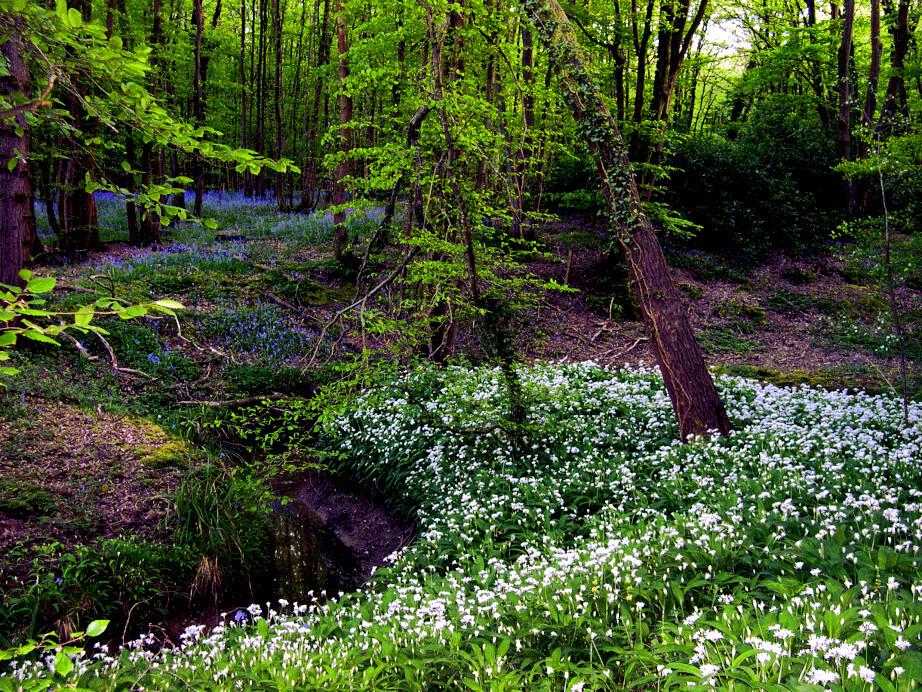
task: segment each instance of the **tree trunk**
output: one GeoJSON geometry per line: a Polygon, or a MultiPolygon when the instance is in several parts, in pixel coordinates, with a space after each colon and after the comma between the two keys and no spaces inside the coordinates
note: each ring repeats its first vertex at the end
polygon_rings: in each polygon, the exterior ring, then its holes
{"type": "MultiPolygon", "coordinates": [[[[62,231],[61,249],[68,255],[100,246],[95,199],[92,194],[86,191],[86,177],[93,177],[94,161],[86,145],[74,143],[73,149],[59,167],[59,202],[58,207],[60,227],[62,231]]],[[[94,119],[86,113],[81,99],[74,93],[69,93],[65,100],[75,128],[86,138],[91,137],[96,129],[94,119]]],[[[73,9],[78,9],[84,22],[91,22],[92,4],[87,0],[80,0],[73,9]]],[[[87,85],[73,84],[78,89],[87,85]]]]}
{"type": "MultiPolygon", "coordinates": [[[[274,154],[277,159],[281,159],[283,146],[281,81],[282,77],[282,31],[283,27],[280,0],[273,0],[272,9],[272,22],[273,26],[275,63],[274,68],[274,111],[275,141],[274,154]]],[[[285,189],[285,172],[277,172],[275,183],[275,193],[277,205],[280,210],[284,207],[285,189]]]]}
{"type": "MultiPolygon", "coordinates": [[[[202,126],[204,119],[204,110],[202,56],[202,51],[204,31],[204,18],[202,0],[193,0],[193,11],[192,15],[194,32],[193,55],[193,120],[197,126],[202,126]]],[[[204,168],[198,157],[194,155],[193,164],[193,176],[195,188],[195,195],[193,207],[193,214],[198,217],[202,212],[202,202],[204,187],[204,168]]]]}
{"type": "Polygon", "coordinates": [[[523,5],[546,46],[551,64],[556,68],[565,99],[577,123],[578,130],[587,142],[595,158],[609,210],[610,228],[623,250],[636,288],[647,331],[679,424],[680,433],[683,439],[693,434],[706,434],[712,431],[729,432],[730,424],[690,325],[686,309],[675,286],[653,226],[642,210],[636,183],[620,132],[585,64],[585,59],[572,31],[565,13],[556,0],[523,0],[523,5]]]}
{"type": "MultiPolygon", "coordinates": [[[[340,130],[340,141],[339,148],[341,157],[336,169],[331,202],[336,207],[341,207],[346,201],[345,179],[349,174],[350,168],[347,156],[352,147],[352,135],[351,124],[353,109],[352,97],[347,93],[345,83],[349,76],[349,68],[347,54],[347,30],[342,9],[342,0],[336,2],[336,28],[340,90],[338,98],[340,130]]],[[[340,209],[334,212],[333,245],[334,255],[338,261],[345,257],[346,231],[345,221],[346,217],[345,210],[340,209]]]]}
{"type": "MultiPolygon", "coordinates": [[[[320,75],[315,75],[313,96],[310,107],[305,114],[305,132],[304,136],[306,153],[302,189],[302,196],[300,207],[302,211],[308,211],[314,209],[319,200],[318,167],[318,149],[317,145],[324,81],[320,75]]],[[[317,59],[315,67],[319,69],[323,67],[329,62],[331,37],[329,35],[329,0],[324,0],[318,33],[318,42],[317,59]]]]}
{"type": "MultiPolygon", "coordinates": [[[[851,159],[851,129],[850,116],[852,105],[853,84],[850,75],[850,63],[852,52],[852,42],[855,4],[854,0],[845,0],[843,7],[842,24],[842,33],[837,56],[838,70],[837,74],[838,102],[838,132],[837,147],[839,157],[845,160],[851,159]]],[[[855,188],[851,180],[845,182],[846,212],[851,217],[855,206],[855,188]]]]}
{"type": "MultiPolygon", "coordinates": [[[[20,284],[18,274],[28,262],[35,239],[35,221],[33,212],[32,185],[28,164],[30,140],[30,128],[24,112],[0,121],[0,201],[0,282],[9,285],[20,284]],[[11,171],[7,163],[11,161],[17,162],[11,171]]],[[[17,32],[6,36],[0,48],[7,65],[8,74],[0,77],[0,95],[27,94],[30,84],[28,67],[23,57],[21,40],[17,32]]]]}
{"type": "Polygon", "coordinates": [[[917,14],[910,15],[910,0],[900,0],[894,13],[893,0],[883,0],[884,11],[889,20],[888,27],[892,40],[890,59],[891,70],[888,82],[885,100],[880,116],[879,129],[889,131],[895,127],[899,130],[906,126],[897,121],[909,117],[907,94],[905,84],[905,61],[918,18],[917,14]]]}

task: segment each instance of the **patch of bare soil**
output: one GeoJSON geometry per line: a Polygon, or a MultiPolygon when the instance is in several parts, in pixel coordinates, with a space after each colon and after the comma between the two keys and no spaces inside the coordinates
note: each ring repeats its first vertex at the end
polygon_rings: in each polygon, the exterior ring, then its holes
{"type": "Polygon", "coordinates": [[[186,447],[172,439],[159,427],[147,422],[113,414],[83,411],[68,405],[27,397],[19,406],[25,409],[14,420],[0,421],[0,555],[7,555],[18,542],[27,546],[57,541],[67,545],[97,538],[129,533],[151,536],[155,534],[166,503],[165,494],[176,487],[180,466],[189,461],[186,447]]]}
{"type": "MultiPolygon", "coordinates": [[[[857,314],[872,323],[882,298],[871,287],[851,285],[841,277],[839,262],[830,255],[796,259],[778,253],[762,266],[741,272],[742,277],[701,279],[695,265],[722,261],[702,252],[683,257],[684,268],[673,268],[674,278],[688,307],[690,318],[711,365],[744,365],[789,373],[859,373],[883,383],[894,378],[898,365],[897,360],[823,341],[817,335],[824,320],[841,319],[847,310],[857,314]],[[795,309],[785,309],[785,300],[795,302],[795,309]]],[[[521,345],[530,359],[560,362],[591,360],[611,367],[655,363],[641,322],[619,319],[617,288],[599,281],[599,268],[605,265],[605,251],[583,247],[567,250],[557,247],[561,260],[529,263],[528,268],[541,278],[555,280],[577,289],[578,293],[553,293],[530,316],[532,337],[521,345]]],[[[904,289],[900,297],[906,311],[922,308],[921,292],[904,289]]],[[[562,232],[573,232],[573,225],[563,220],[551,227],[550,246],[562,232]]],[[[585,233],[600,232],[591,222],[580,220],[575,227],[585,233]]]]}

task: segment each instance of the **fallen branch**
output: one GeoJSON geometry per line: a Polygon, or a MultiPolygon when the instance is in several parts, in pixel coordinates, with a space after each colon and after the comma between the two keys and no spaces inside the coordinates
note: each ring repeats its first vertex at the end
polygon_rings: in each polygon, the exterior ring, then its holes
{"type": "Polygon", "coordinates": [[[628,347],[614,354],[609,356],[609,355],[613,349],[609,349],[611,350],[604,352],[601,357],[607,357],[611,360],[622,357],[633,350],[641,343],[648,340],[647,337],[639,337],[628,347]]]}
{"type": "Polygon", "coordinates": [[[295,397],[279,393],[226,400],[184,400],[177,402],[178,405],[187,406],[200,406],[212,408],[232,407],[243,406],[259,403],[266,401],[281,401],[296,400],[304,397],[295,397]]]}

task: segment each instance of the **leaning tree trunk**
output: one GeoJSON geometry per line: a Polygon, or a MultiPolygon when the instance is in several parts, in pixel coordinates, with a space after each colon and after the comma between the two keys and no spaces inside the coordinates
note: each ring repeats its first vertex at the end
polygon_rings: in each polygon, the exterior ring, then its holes
{"type": "MultiPolygon", "coordinates": [[[[0,217],[0,283],[11,285],[19,283],[18,275],[30,257],[31,249],[35,241],[35,223],[32,200],[32,186],[28,166],[30,132],[24,111],[0,121],[0,217]]],[[[5,38],[0,48],[7,65],[7,75],[0,77],[0,95],[9,96],[15,93],[28,93],[29,83],[29,69],[23,57],[20,37],[14,33],[5,38]]]]}
{"type": "Polygon", "coordinates": [[[556,0],[523,0],[523,5],[548,51],[549,59],[557,72],[565,100],[576,119],[579,132],[586,140],[595,158],[609,210],[610,228],[622,248],[633,279],[649,337],[678,421],[682,438],[712,431],[729,432],[730,424],[690,325],[685,307],[675,286],[653,226],[642,210],[637,186],[620,132],[586,66],[585,58],[576,40],[565,13],[556,0]]]}

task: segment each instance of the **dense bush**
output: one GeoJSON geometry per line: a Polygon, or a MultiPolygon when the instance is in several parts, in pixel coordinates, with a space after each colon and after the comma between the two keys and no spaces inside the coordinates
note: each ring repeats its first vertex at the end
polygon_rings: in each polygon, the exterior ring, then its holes
{"type": "Polygon", "coordinates": [[[152,620],[162,619],[184,599],[195,570],[195,556],[184,546],[160,543],[129,537],[115,539],[103,539],[93,544],[67,549],[57,542],[40,548],[32,564],[28,582],[21,588],[11,588],[4,595],[3,606],[0,610],[0,640],[35,636],[53,629],[65,638],[96,617],[106,617],[131,632],[138,632],[152,620]]]}
{"type": "Polygon", "coordinates": [[[665,185],[664,197],[676,210],[701,227],[692,244],[699,247],[722,250],[742,250],[756,254],[779,248],[800,249],[825,240],[836,225],[843,198],[841,177],[831,170],[837,161],[832,133],[823,129],[815,113],[807,104],[781,95],[760,103],[734,139],[718,135],[698,135],[678,140],[668,162],[674,169],[665,185]]]}

